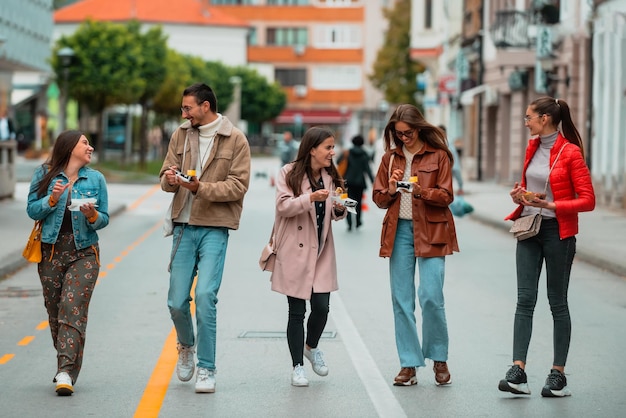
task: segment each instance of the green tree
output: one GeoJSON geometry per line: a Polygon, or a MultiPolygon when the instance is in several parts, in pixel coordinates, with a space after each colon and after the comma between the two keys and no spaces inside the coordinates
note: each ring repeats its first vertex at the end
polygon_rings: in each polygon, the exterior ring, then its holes
{"type": "Polygon", "coordinates": [[[177,116],[180,117],[181,113],[180,109],[183,89],[192,83],[191,69],[188,63],[188,56],[179,53],[171,49],[168,49],[165,60],[166,72],[165,77],[159,89],[154,98],[153,105],[153,109],[157,114],[158,119],[167,120],[177,116]]]}
{"type": "Polygon", "coordinates": [[[411,60],[410,53],[410,30],[411,0],[399,0],[393,9],[384,9],[384,15],[389,24],[387,32],[385,33],[383,47],[379,50],[373,68],[373,73],[368,77],[374,86],[383,91],[386,100],[391,103],[410,103],[421,107],[422,103],[416,103],[415,94],[417,90],[416,81],[416,76],[424,71],[425,67],[420,63],[411,60]]]}
{"type": "Polygon", "coordinates": [[[205,61],[201,58],[192,56],[187,57],[191,72],[192,83],[204,83],[210,86],[215,93],[218,100],[218,110],[221,114],[226,110],[232,101],[234,88],[230,81],[231,72],[229,67],[219,62],[209,62],[205,61]]]}
{"type": "Polygon", "coordinates": [[[231,69],[223,64],[216,62],[207,62],[199,57],[179,53],[173,50],[168,50],[165,60],[167,71],[165,76],[154,99],[153,109],[161,119],[170,119],[181,114],[180,110],[182,94],[185,88],[192,84],[201,82],[210,86],[214,91],[218,100],[218,112],[224,111],[232,101],[233,87],[229,81],[231,69]]]}
{"type": "Polygon", "coordinates": [[[266,78],[261,75],[255,70],[244,67],[236,67],[232,73],[241,78],[241,118],[251,123],[261,124],[278,116],[284,108],[287,102],[287,96],[278,83],[269,83],[266,78]]]}
{"type": "Polygon", "coordinates": [[[167,49],[167,36],[162,32],[162,28],[159,26],[154,27],[142,34],[140,22],[133,21],[128,24],[129,31],[140,41],[143,60],[140,70],[140,76],[146,83],[143,92],[139,98],[138,102],[142,109],[140,118],[139,139],[140,144],[139,161],[141,169],[145,168],[147,150],[148,114],[155,98],[165,79],[167,72],[166,63],[167,49]]]}
{"type": "Polygon", "coordinates": [[[53,51],[52,64],[58,79],[62,77],[63,69],[57,55],[58,50],[66,46],[72,48],[75,54],[73,64],[69,68],[69,82],[68,95],[97,116],[98,132],[95,145],[101,160],[105,161],[104,133],[102,118],[105,108],[115,104],[136,104],[146,88],[147,81],[141,77],[144,63],[142,44],[127,26],[106,22],[86,20],[71,37],[61,37],[53,51]]]}

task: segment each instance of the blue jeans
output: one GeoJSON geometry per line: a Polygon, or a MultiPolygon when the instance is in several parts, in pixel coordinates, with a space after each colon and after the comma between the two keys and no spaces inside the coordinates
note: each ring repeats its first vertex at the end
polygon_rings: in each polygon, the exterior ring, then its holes
{"type": "Polygon", "coordinates": [[[515,314],[514,329],[513,360],[522,360],[525,364],[532,331],[533,312],[537,301],[539,280],[544,260],[546,265],[547,293],[553,320],[553,343],[554,353],[553,366],[565,366],[570,344],[571,332],[571,324],[567,296],[571,269],[576,249],[576,237],[571,237],[561,240],[559,236],[557,219],[543,218],[539,234],[534,237],[522,241],[518,241],[516,251],[517,277],[517,305],[515,314]]]}
{"type": "Polygon", "coordinates": [[[400,219],[398,223],[394,245],[390,261],[390,270],[392,303],[394,312],[395,336],[397,349],[400,360],[401,367],[420,367],[425,366],[425,358],[429,358],[435,361],[447,361],[448,353],[448,335],[445,311],[443,290],[445,271],[445,257],[415,257],[413,235],[413,221],[400,219]],[[422,313],[422,324],[423,346],[420,346],[415,315],[415,298],[416,294],[415,283],[415,273],[416,259],[419,270],[419,286],[417,292],[422,313]]]}
{"type": "Polygon", "coordinates": [[[229,233],[227,228],[200,227],[187,225],[182,226],[176,225],[173,232],[173,243],[170,278],[170,285],[168,295],[168,306],[177,333],[178,341],[185,346],[191,346],[195,345],[194,328],[190,308],[191,298],[190,294],[194,279],[197,273],[197,280],[195,290],[196,319],[197,327],[197,353],[198,361],[197,366],[215,371],[216,344],[216,305],[218,301],[217,294],[221,284],[229,233]]]}

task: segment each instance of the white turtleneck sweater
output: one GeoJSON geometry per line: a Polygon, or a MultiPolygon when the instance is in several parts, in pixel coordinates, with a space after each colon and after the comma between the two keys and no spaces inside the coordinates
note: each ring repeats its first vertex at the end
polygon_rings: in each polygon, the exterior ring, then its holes
{"type": "Polygon", "coordinates": [[[219,113],[217,119],[210,123],[198,127],[199,133],[199,152],[197,164],[197,176],[200,177],[203,168],[211,152],[216,135],[222,120],[222,115],[219,113]]]}
{"type": "MultiPolygon", "coordinates": [[[[546,201],[553,202],[553,196],[549,184],[546,189],[546,181],[550,171],[550,152],[556,141],[559,132],[555,132],[552,134],[544,136],[540,136],[540,145],[529,163],[526,173],[526,190],[538,193],[542,193],[546,190],[546,201]]],[[[538,213],[540,212],[540,208],[529,206],[525,206],[522,213],[523,216],[538,213]]],[[[547,217],[557,217],[554,210],[544,208],[541,212],[542,216],[547,217]]]]}
{"type": "MultiPolygon", "coordinates": [[[[211,152],[217,132],[222,121],[222,115],[219,113],[216,120],[208,124],[199,126],[198,128],[199,134],[199,148],[198,159],[196,165],[196,177],[200,178],[204,166],[211,152]]],[[[188,223],[190,217],[193,194],[189,193],[185,204],[178,217],[174,220],[175,222],[188,223]]]]}

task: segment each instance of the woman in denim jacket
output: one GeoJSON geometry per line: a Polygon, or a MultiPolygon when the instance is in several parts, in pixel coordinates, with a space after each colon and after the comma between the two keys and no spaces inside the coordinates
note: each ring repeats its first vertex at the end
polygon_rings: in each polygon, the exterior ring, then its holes
{"type": "Polygon", "coordinates": [[[98,171],[85,167],[91,160],[93,149],[84,135],[78,131],[70,130],[60,134],[56,141],[50,159],[37,168],[32,179],[28,198],[27,213],[33,220],[42,220],[42,260],[38,265],[38,269],[53,342],[57,352],[57,373],[54,379],[57,394],[61,396],[71,395],[82,364],[88,308],[94,286],[98,277],[100,265],[97,230],[105,227],[109,223],[107,190],[104,176],[98,171]]]}

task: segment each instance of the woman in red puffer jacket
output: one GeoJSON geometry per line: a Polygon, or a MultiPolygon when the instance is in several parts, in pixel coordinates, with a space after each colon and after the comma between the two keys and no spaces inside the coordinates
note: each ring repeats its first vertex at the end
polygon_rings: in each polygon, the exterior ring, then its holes
{"type": "Polygon", "coordinates": [[[527,147],[521,183],[516,183],[510,193],[513,202],[520,206],[505,219],[514,220],[520,217],[540,213],[542,218],[540,231],[536,236],[518,241],[516,251],[518,297],[514,323],[513,364],[499,384],[499,390],[519,394],[530,394],[525,371],[527,353],[532,331],[533,314],[537,299],[539,279],[544,261],[546,266],[547,292],[554,324],[553,333],[554,360],[541,394],[545,397],[561,397],[571,395],[564,372],[571,336],[571,324],[567,298],[570,274],[576,248],[576,235],[578,231],[578,213],[593,210],[595,206],[595,196],[589,171],[585,162],[582,140],[571,118],[569,107],[564,100],[544,97],[534,101],[528,106],[524,120],[533,138],[527,147]],[[557,129],[560,123],[562,128],[562,133],[557,129]]]}

